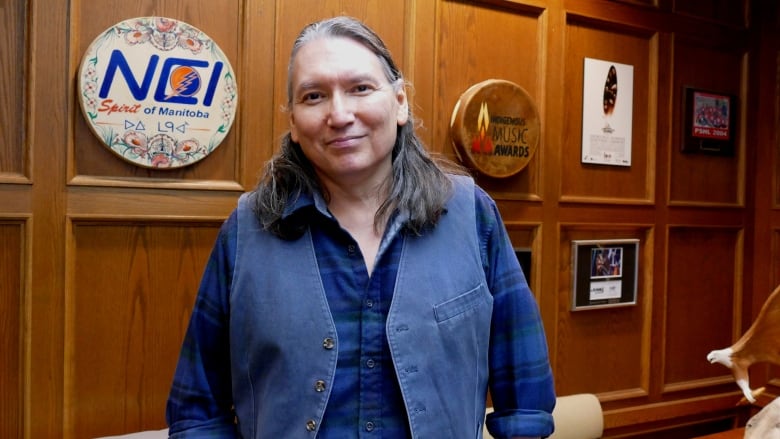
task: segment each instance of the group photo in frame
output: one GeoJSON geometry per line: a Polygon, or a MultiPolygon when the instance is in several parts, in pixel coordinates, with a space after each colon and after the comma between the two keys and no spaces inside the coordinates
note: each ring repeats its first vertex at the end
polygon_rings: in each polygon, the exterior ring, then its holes
{"type": "Polygon", "coordinates": [[[575,311],[587,309],[635,305],[637,301],[638,249],[639,245],[639,239],[613,239],[611,240],[576,240],[572,242],[573,289],[572,293],[571,310],[575,311]]]}
{"type": "Polygon", "coordinates": [[[733,95],[686,86],[683,89],[683,117],[681,143],[681,151],[685,153],[697,153],[728,156],[733,156],[737,127],[737,97],[733,95]]]}

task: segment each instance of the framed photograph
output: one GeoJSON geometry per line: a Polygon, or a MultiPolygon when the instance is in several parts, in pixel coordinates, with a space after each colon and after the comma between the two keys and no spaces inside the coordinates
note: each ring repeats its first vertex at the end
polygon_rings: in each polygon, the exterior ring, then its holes
{"type": "Polygon", "coordinates": [[[735,139],[737,134],[736,118],[737,114],[737,97],[732,95],[693,88],[686,85],[683,89],[683,116],[681,146],[681,151],[685,153],[698,153],[729,156],[734,154],[735,139]]]}
{"type": "Polygon", "coordinates": [[[576,311],[587,309],[635,305],[637,301],[638,253],[639,239],[626,239],[624,240],[578,240],[572,241],[573,276],[573,286],[571,310],[576,311]]]}

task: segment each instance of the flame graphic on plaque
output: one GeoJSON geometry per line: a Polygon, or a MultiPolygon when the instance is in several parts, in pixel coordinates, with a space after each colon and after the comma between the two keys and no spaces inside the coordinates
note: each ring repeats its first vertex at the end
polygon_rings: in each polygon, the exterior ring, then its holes
{"type": "Polygon", "coordinates": [[[472,151],[476,153],[492,154],[494,149],[491,138],[487,136],[487,132],[490,122],[490,118],[486,101],[481,103],[477,122],[478,132],[478,136],[475,137],[472,142],[472,151]]]}
{"type": "Polygon", "coordinates": [[[609,68],[604,86],[603,97],[603,111],[605,118],[605,126],[601,129],[605,133],[611,133],[615,130],[610,126],[609,121],[614,111],[617,98],[618,88],[618,84],[617,71],[614,65],[609,68]]]}

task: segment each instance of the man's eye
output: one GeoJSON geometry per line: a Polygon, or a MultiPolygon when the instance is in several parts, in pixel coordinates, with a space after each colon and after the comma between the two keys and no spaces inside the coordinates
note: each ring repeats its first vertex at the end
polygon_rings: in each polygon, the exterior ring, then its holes
{"type": "Polygon", "coordinates": [[[353,88],[354,92],[359,93],[364,93],[372,91],[372,87],[366,84],[359,84],[361,85],[357,85],[353,88]]]}
{"type": "Polygon", "coordinates": [[[311,92],[306,94],[301,98],[301,102],[305,103],[309,103],[316,102],[322,99],[323,97],[322,93],[316,92],[311,92]]]}

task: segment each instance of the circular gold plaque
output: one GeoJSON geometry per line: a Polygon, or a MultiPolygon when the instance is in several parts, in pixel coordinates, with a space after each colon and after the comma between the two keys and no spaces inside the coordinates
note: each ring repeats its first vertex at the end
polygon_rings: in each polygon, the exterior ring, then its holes
{"type": "Polygon", "coordinates": [[[540,126],[539,115],[535,104],[525,90],[516,84],[506,80],[490,79],[474,85],[463,93],[453,109],[450,126],[450,130],[454,149],[458,157],[465,165],[491,177],[498,178],[509,177],[518,173],[530,162],[537,149],[540,136],[540,126]]]}

